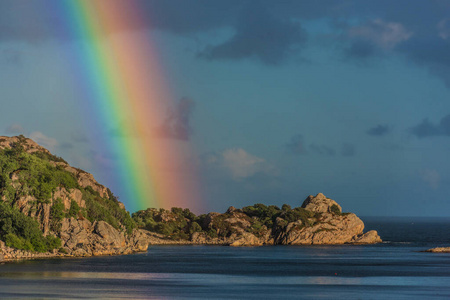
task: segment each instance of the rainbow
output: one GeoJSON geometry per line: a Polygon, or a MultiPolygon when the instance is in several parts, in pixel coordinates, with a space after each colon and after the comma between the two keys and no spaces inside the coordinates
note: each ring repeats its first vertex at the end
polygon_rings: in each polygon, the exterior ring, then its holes
{"type": "Polygon", "coordinates": [[[140,12],[139,1],[105,0],[66,0],[56,1],[58,8],[56,13],[61,16],[60,30],[74,40],[67,54],[73,79],[79,90],[80,98],[87,106],[89,125],[101,128],[102,136],[97,141],[99,145],[120,157],[115,163],[114,168],[115,185],[111,188],[127,206],[130,211],[152,207],[189,207],[195,210],[202,206],[195,166],[189,162],[189,155],[194,155],[188,143],[162,138],[155,135],[155,128],[163,121],[169,107],[174,104],[157,53],[152,44],[149,32],[142,30],[133,30],[147,22],[140,12]]]}

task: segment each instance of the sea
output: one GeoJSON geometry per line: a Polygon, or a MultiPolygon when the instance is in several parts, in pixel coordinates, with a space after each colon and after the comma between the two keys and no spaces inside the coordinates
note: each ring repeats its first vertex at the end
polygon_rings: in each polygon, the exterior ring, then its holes
{"type": "Polygon", "coordinates": [[[375,245],[238,247],[216,246],[150,246],[147,252],[132,255],[83,258],[43,259],[0,264],[0,299],[231,299],[450,299],[450,253],[427,253],[421,251],[438,246],[450,246],[450,218],[363,218],[367,229],[376,229],[385,242],[375,245]]]}

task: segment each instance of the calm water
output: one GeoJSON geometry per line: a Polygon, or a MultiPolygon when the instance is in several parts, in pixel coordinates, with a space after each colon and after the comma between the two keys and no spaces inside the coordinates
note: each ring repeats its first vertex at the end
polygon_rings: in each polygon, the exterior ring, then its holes
{"type": "Polygon", "coordinates": [[[360,246],[287,246],[244,248],[213,246],[160,246],[150,247],[147,253],[126,256],[43,260],[12,263],[0,265],[0,298],[84,298],[173,299],[385,299],[450,299],[450,254],[436,254],[417,252],[436,246],[450,246],[450,220],[402,219],[374,219],[365,218],[366,228],[377,229],[386,242],[378,245],[360,246]]]}

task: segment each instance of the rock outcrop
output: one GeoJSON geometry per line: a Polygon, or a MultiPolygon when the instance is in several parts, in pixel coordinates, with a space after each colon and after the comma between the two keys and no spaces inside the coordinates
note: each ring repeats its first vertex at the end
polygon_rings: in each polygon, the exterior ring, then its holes
{"type": "Polygon", "coordinates": [[[437,247],[435,248],[429,249],[424,251],[424,252],[439,253],[450,253],[450,247],[437,247]]]}
{"type": "Polygon", "coordinates": [[[322,213],[329,213],[333,212],[332,210],[333,206],[335,206],[340,214],[341,212],[342,214],[342,208],[337,203],[337,202],[331,199],[327,198],[324,194],[320,193],[319,193],[315,196],[309,195],[304,201],[301,207],[305,209],[313,212],[322,213]]]}
{"type": "Polygon", "coordinates": [[[142,236],[140,230],[135,229],[131,235],[127,236],[124,232],[120,232],[104,221],[100,221],[92,223],[87,220],[78,220],[74,218],[64,220],[61,230],[61,238],[64,250],[68,253],[72,253],[77,256],[89,256],[126,254],[138,251],[147,251],[148,243],[146,236],[142,236]]]}
{"type": "Polygon", "coordinates": [[[372,244],[382,242],[376,231],[370,231],[363,234],[364,224],[354,213],[342,213],[342,207],[335,201],[325,197],[321,192],[315,196],[310,195],[306,198],[301,207],[309,211],[316,213],[316,218],[310,218],[309,227],[298,221],[289,223],[281,228],[275,238],[275,244],[294,245],[340,244],[372,244]]]}
{"type": "MultiPolygon", "coordinates": [[[[190,243],[195,244],[218,244],[234,246],[288,245],[313,245],[336,244],[370,244],[382,242],[376,231],[369,231],[364,234],[364,223],[354,213],[342,213],[342,207],[336,202],[320,193],[315,196],[308,196],[301,207],[292,209],[286,205],[281,209],[277,207],[258,204],[240,209],[231,206],[224,214],[213,212],[196,218],[185,213],[173,211],[164,211],[150,210],[138,212],[136,216],[145,220],[148,215],[152,217],[144,222],[151,224],[159,222],[161,228],[166,222],[171,222],[171,228],[178,226],[180,231],[176,234],[166,237],[165,244],[169,238],[178,237],[178,241],[182,236],[190,233],[190,243]],[[179,232],[191,228],[194,222],[200,222],[197,232],[179,232]]],[[[159,244],[154,239],[151,244],[159,244]]]]}
{"type": "Polygon", "coordinates": [[[109,224],[103,221],[93,222],[83,219],[68,218],[63,221],[60,236],[62,243],[62,247],[51,252],[43,253],[39,253],[6,247],[5,243],[0,241],[0,256],[5,260],[53,257],[89,256],[112,255],[130,254],[130,253],[146,251],[151,239],[145,230],[138,229],[134,229],[132,234],[128,235],[117,230],[109,224]]]}
{"type": "Polygon", "coordinates": [[[227,242],[231,245],[236,246],[281,245],[311,245],[334,244],[371,244],[381,242],[381,239],[375,230],[364,233],[364,223],[354,213],[342,213],[342,209],[336,201],[325,197],[321,192],[316,196],[308,196],[301,207],[310,212],[314,212],[315,216],[304,220],[299,219],[291,222],[287,221],[281,217],[277,217],[275,221],[275,226],[271,229],[264,227],[257,235],[242,231],[243,227],[250,228],[249,220],[244,217],[242,213],[232,213],[232,217],[224,220],[229,222],[232,227],[234,223],[240,225],[236,236],[229,238],[227,242]]]}

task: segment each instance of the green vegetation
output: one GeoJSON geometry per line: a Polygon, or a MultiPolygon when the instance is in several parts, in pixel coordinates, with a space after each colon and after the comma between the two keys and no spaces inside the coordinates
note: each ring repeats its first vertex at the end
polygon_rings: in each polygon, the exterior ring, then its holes
{"type": "MultiPolygon", "coordinates": [[[[267,206],[263,204],[255,204],[255,205],[242,208],[243,212],[250,217],[256,217],[259,221],[260,222],[268,228],[272,228],[276,218],[280,216],[282,211],[281,211],[279,207],[273,205],[269,206],[267,206]]],[[[285,204],[283,207],[285,210],[289,207],[290,210],[290,206],[285,204]]]]}
{"type": "Polygon", "coordinates": [[[69,218],[73,217],[77,217],[80,210],[80,208],[76,201],[72,200],[71,199],[71,204],[68,212],[66,213],[66,217],[69,218]]]}
{"type": "Polygon", "coordinates": [[[52,206],[50,210],[50,229],[55,232],[60,232],[61,228],[61,222],[65,216],[64,209],[64,204],[63,204],[61,199],[59,198],[54,201],[52,206]]]}
{"type": "Polygon", "coordinates": [[[108,197],[100,197],[99,193],[89,186],[81,189],[83,193],[83,198],[86,202],[86,212],[83,212],[84,216],[90,221],[105,221],[117,229],[125,229],[129,235],[136,226],[136,225],[129,213],[120,207],[117,197],[108,189],[108,197]]]}
{"type": "Polygon", "coordinates": [[[65,170],[60,167],[51,165],[49,161],[43,159],[34,154],[30,154],[23,151],[23,147],[19,145],[11,149],[7,149],[0,151],[0,195],[10,202],[14,200],[17,196],[26,195],[31,195],[35,197],[39,203],[47,203],[57,187],[65,187],[66,189],[79,188],[77,180],[73,174],[65,170]],[[12,183],[12,178],[17,178],[20,183],[20,187],[15,189],[12,183]]]}
{"type": "Polygon", "coordinates": [[[299,220],[301,220],[303,224],[305,224],[312,225],[309,219],[315,218],[315,213],[300,207],[298,207],[288,211],[284,211],[279,216],[289,222],[293,222],[299,220]]]}
{"type": "Polygon", "coordinates": [[[44,237],[39,227],[38,222],[20,212],[15,208],[8,205],[7,203],[0,201],[0,239],[5,241],[6,245],[14,248],[42,252],[50,251],[50,250],[61,247],[61,242],[59,238],[49,235],[44,237]]]}
{"type": "Polygon", "coordinates": [[[338,215],[341,215],[341,212],[339,208],[336,204],[333,204],[330,208],[331,213],[338,215]]]}
{"type": "Polygon", "coordinates": [[[159,233],[169,237],[174,240],[187,239],[195,232],[199,232],[203,230],[199,223],[200,219],[188,209],[183,209],[175,207],[170,210],[160,209],[148,209],[144,211],[138,211],[132,215],[133,219],[139,227],[147,229],[147,230],[159,233]]]}
{"type": "Polygon", "coordinates": [[[67,163],[63,158],[59,157],[47,152],[37,151],[32,154],[35,155],[37,157],[47,161],[62,162],[67,164],[67,163]]]}
{"type": "Polygon", "coordinates": [[[260,236],[266,233],[268,229],[277,230],[291,222],[302,220],[302,226],[296,226],[300,229],[304,226],[311,226],[316,222],[318,215],[312,212],[299,207],[293,209],[288,205],[284,205],[281,209],[275,205],[267,206],[263,204],[256,204],[254,205],[245,207],[235,212],[229,212],[221,214],[210,214],[197,216],[187,209],[173,208],[169,211],[164,209],[150,209],[136,212],[132,216],[138,227],[162,234],[172,239],[188,239],[194,232],[200,232],[212,238],[226,238],[245,231],[260,236]]]}

